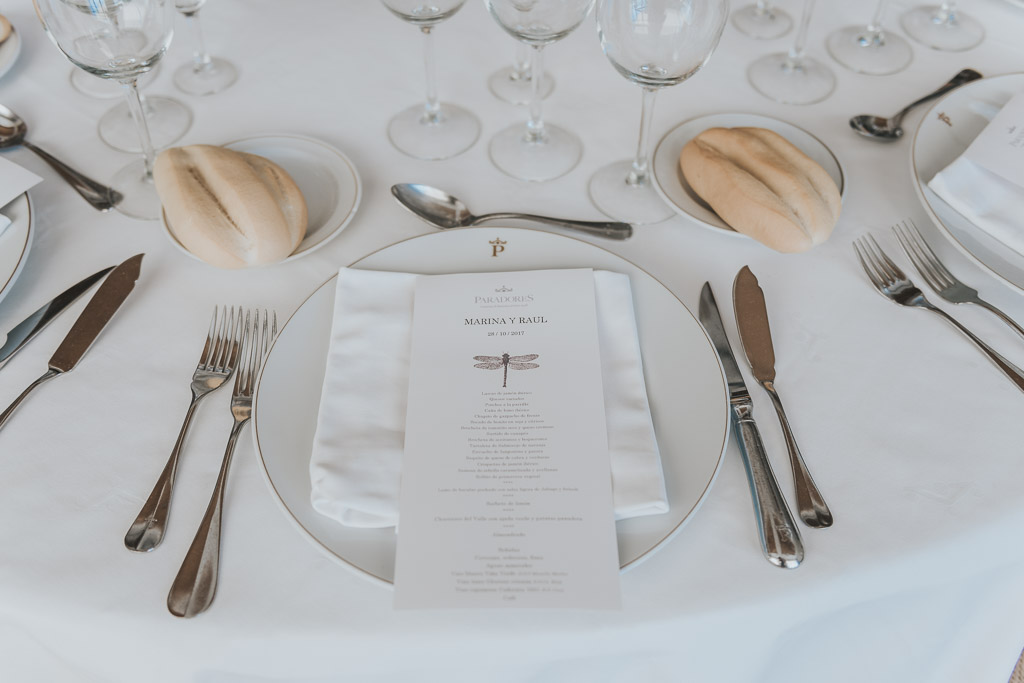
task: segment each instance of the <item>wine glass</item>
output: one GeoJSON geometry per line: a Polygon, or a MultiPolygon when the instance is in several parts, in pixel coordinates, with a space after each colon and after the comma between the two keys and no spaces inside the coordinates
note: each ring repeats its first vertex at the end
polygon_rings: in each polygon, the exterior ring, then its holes
{"type": "Polygon", "coordinates": [[[479,137],[480,123],[472,113],[461,107],[439,101],[437,97],[432,35],[434,27],[453,16],[464,4],[465,0],[382,0],[383,4],[399,18],[419,28],[424,36],[426,79],[426,101],[424,105],[415,105],[400,112],[392,118],[388,125],[388,135],[391,142],[400,151],[417,159],[436,160],[449,158],[468,150],[479,137]]]}
{"type": "Polygon", "coordinates": [[[649,138],[655,98],[659,88],[676,85],[692,76],[706,64],[719,41],[728,17],[728,0],[599,0],[596,17],[602,49],[614,68],[624,77],[642,88],[642,106],[638,146],[634,160],[616,162],[601,169],[590,180],[589,193],[594,204],[604,213],[616,219],[636,224],[655,223],[670,217],[673,213],[657,194],[652,184],[649,166],[649,138]]]}
{"type": "MultiPolygon", "coordinates": [[[[502,68],[492,74],[488,80],[488,86],[493,95],[501,100],[513,104],[520,105],[529,104],[532,89],[530,67],[530,56],[529,47],[523,43],[517,43],[513,64],[502,68]]],[[[547,98],[554,89],[554,78],[545,70],[541,84],[541,98],[547,98]]]]}
{"type": "Polygon", "coordinates": [[[938,5],[928,5],[915,7],[901,16],[901,24],[905,32],[913,39],[931,48],[944,51],[963,51],[977,46],[984,39],[985,31],[978,21],[957,11],[955,1],[945,1],[938,5]]]}
{"type": "Polygon", "coordinates": [[[912,50],[908,42],[898,36],[882,29],[882,19],[889,0],[880,0],[873,17],[867,26],[848,26],[838,30],[829,35],[826,41],[827,48],[832,57],[843,66],[856,72],[872,75],[885,75],[895,73],[907,67],[912,59],[912,50]]]}
{"type": "Polygon", "coordinates": [[[594,5],[594,0],[485,0],[488,10],[501,27],[515,38],[531,48],[531,92],[528,123],[516,124],[500,132],[491,140],[489,148],[491,160],[500,170],[517,179],[538,182],[554,179],[568,173],[578,162],[582,153],[582,144],[574,134],[560,127],[545,123],[542,114],[540,85],[543,77],[542,54],[544,47],[565,37],[578,27],[594,5]]]}
{"type": "Polygon", "coordinates": [[[138,78],[156,65],[168,48],[172,37],[173,7],[171,0],[33,0],[37,12],[50,39],[74,65],[98,76],[120,82],[124,88],[143,148],[143,159],[133,162],[115,174],[111,185],[123,193],[124,199],[115,208],[132,217],[155,220],[160,217],[160,201],[153,182],[152,171],[155,156],[137,87],[138,78]]]}
{"type": "Polygon", "coordinates": [[[183,92],[196,95],[208,95],[222,91],[234,83],[238,76],[238,70],[232,63],[224,59],[211,56],[206,49],[198,15],[206,0],[175,0],[176,7],[192,30],[194,46],[193,63],[181,65],[174,73],[174,84],[183,92]]]}
{"type": "Polygon", "coordinates": [[[788,13],[774,6],[767,0],[758,0],[753,4],[744,6],[734,12],[731,18],[733,25],[744,34],[757,39],[771,39],[778,38],[786,34],[794,24],[788,13]]]}
{"type": "Polygon", "coordinates": [[[827,66],[805,54],[807,32],[814,5],[814,0],[805,0],[796,38],[792,47],[788,52],[767,55],[753,62],[748,69],[748,79],[757,91],[769,98],[785,104],[806,105],[824,100],[834,89],[836,81],[834,74],[827,66]]]}

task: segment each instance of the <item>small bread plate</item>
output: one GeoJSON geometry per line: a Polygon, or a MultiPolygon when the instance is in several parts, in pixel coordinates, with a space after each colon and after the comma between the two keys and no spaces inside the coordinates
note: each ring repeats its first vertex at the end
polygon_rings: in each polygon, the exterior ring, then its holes
{"type": "MultiPolygon", "coordinates": [[[[306,235],[292,254],[281,262],[289,262],[313,252],[341,233],[354,217],[361,199],[362,185],[358,172],[349,158],[339,150],[319,140],[298,135],[264,135],[245,138],[222,145],[230,149],[263,157],[281,166],[293,179],[302,193],[307,204],[308,222],[306,235]]],[[[179,249],[196,259],[173,235],[164,216],[162,223],[169,238],[179,249]]]]}
{"type": "Polygon", "coordinates": [[[0,208],[0,213],[10,219],[11,223],[0,235],[0,301],[8,294],[12,285],[20,274],[27,260],[33,236],[31,206],[27,193],[19,196],[6,205],[0,208]]]}
{"type": "Polygon", "coordinates": [[[922,118],[914,135],[911,149],[910,162],[915,191],[926,211],[943,234],[968,258],[1018,289],[1024,290],[1024,257],[977,227],[935,194],[927,184],[935,175],[959,157],[1002,107],[1014,94],[1024,91],[1024,72],[980,79],[959,87],[937,102],[922,118]]]}
{"type": "MultiPolygon", "coordinates": [[[[352,265],[362,269],[430,274],[590,267],[629,274],[633,292],[638,332],[652,414],[663,465],[670,510],[664,514],[620,520],[616,525],[620,565],[624,570],[641,562],[671,539],[704,501],[720,468],[729,430],[728,399],[722,366],[702,326],[671,291],[639,267],[602,248],[576,239],[533,229],[476,227],[432,233],[411,238],[370,254],[352,265]],[[501,239],[506,246],[499,260],[491,257],[493,240],[501,239]]],[[[369,529],[346,527],[312,509],[309,463],[317,420],[332,324],[336,276],[312,293],[287,322],[271,348],[257,387],[253,422],[258,456],[271,492],[302,535],[340,564],[382,585],[392,584],[397,536],[393,528],[369,529]]]]}
{"type": "Polygon", "coordinates": [[[7,39],[0,43],[0,77],[4,76],[13,66],[19,57],[21,49],[21,39],[16,29],[12,27],[11,33],[7,39]]]}
{"type": "Polygon", "coordinates": [[[839,189],[841,196],[845,194],[845,175],[837,158],[823,142],[803,129],[780,120],[760,115],[743,113],[717,113],[698,117],[683,122],[666,133],[658,143],[654,151],[652,165],[655,187],[660,196],[679,214],[690,218],[702,225],[730,235],[747,238],[730,227],[696,194],[686,181],[680,169],[679,160],[683,147],[692,139],[709,128],[757,127],[771,130],[782,136],[816,162],[828,173],[839,189]]]}

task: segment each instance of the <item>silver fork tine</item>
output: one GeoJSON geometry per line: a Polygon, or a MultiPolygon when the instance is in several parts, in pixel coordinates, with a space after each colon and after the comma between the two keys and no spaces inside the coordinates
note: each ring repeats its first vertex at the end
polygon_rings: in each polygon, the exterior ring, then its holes
{"type": "Polygon", "coordinates": [[[914,238],[907,232],[905,227],[897,224],[891,227],[904,251],[932,290],[939,291],[943,289],[948,285],[943,284],[941,276],[931,265],[927,257],[922,251],[914,238]]]}
{"type": "Polygon", "coordinates": [[[885,286],[885,278],[878,269],[872,255],[868,250],[866,242],[863,238],[859,238],[854,244],[858,256],[865,271],[871,280],[875,287],[880,289],[885,286]]]}
{"type": "Polygon", "coordinates": [[[217,330],[218,314],[218,309],[215,307],[212,315],[207,338],[200,358],[199,365],[204,367],[208,365],[212,350],[216,343],[216,339],[215,334],[217,330]]]}
{"type": "Polygon", "coordinates": [[[874,237],[870,234],[867,236],[879,266],[882,271],[886,273],[888,282],[892,283],[898,280],[906,277],[900,268],[888,257],[878,244],[874,237]]]}
{"type": "Polygon", "coordinates": [[[216,359],[212,367],[216,370],[221,370],[225,369],[230,345],[231,325],[233,314],[233,309],[230,316],[227,307],[222,307],[222,320],[217,351],[216,359]]]}
{"type": "Polygon", "coordinates": [[[902,222],[907,232],[921,252],[934,271],[939,277],[944,287],[952,286],[957,280],[947,268],[943,264],[927,242],[913,221],[909,219],[902,222]]]}

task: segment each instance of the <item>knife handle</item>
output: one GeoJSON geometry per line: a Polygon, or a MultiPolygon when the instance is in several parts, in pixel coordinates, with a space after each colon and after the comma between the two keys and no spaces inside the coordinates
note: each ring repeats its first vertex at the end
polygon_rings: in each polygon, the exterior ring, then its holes
{"type": "Polygon", "coordinates": [[[780,567],[790,569],[797,568],[804,558],[804,551],[800,535],[770,465],[756,424],[752,417],[752,407],[748,405],[733,405],[734,422],[740,432],[739,444],[748,476],[754,509],[758,520],[758,532],[763,551],[769,562],[780,567]]]}
{"type": "Polygon", "coordinates": [[[32,391],[37,387],[46,381],[60,374],[60,371],[50,368],[46,373],[37,379],[24,390],[0,416],[0,427],[2,427],[20,404],[28,395],[32,391]]]}

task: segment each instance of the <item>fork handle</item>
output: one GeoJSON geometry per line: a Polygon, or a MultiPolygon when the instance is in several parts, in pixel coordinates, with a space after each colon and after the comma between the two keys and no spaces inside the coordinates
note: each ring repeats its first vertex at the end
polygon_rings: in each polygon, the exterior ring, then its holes
{"type": "Polygon", "coordinates": [[[222,513],[225,483],[238,437],[247,420],[234,422],[211,499],[206,512],[169,592],[166,605],[173,615],[188,618],[204,612],[213,601],[218,579],[222,513]]]}
{"type": "Polygon", "coordinates": [[[124,541],[126,547],[130,550],[141,552],[149,552],[159,545],[164,535],[169,514],[169,509],[178,460],[184,441],[201,396],[193,392],[193,396],[176,441],[165,466],[149,496],[126,534],[124,541]]]}
{"type": "Polygon", "coordinates": [[[979,298],[974,301],[976,303],[994,314],[998,317],[1020,335],[1024,338],[1024,329],[1020,325],[1001,310],[993,305],[979,298]]]}
{"type": "Polygon", "coordinates": [[[981,351],[987,355],[990,359],[1020,390],[1024,391],[1024,371],[1012,363],[989,346],[958,321],[944,311],[930,304],[924,304],[923,307],[938,314],[967,336],[981,351]]]}
{"type": "Polygon", "coordinates": [[[57,370],[50,368],[46,373],[38,378],[23,391],[10,405],[3,413],[0,413],[0,427],[2,427],[26,397],[39,385],[61,373],[57,370]]]}

